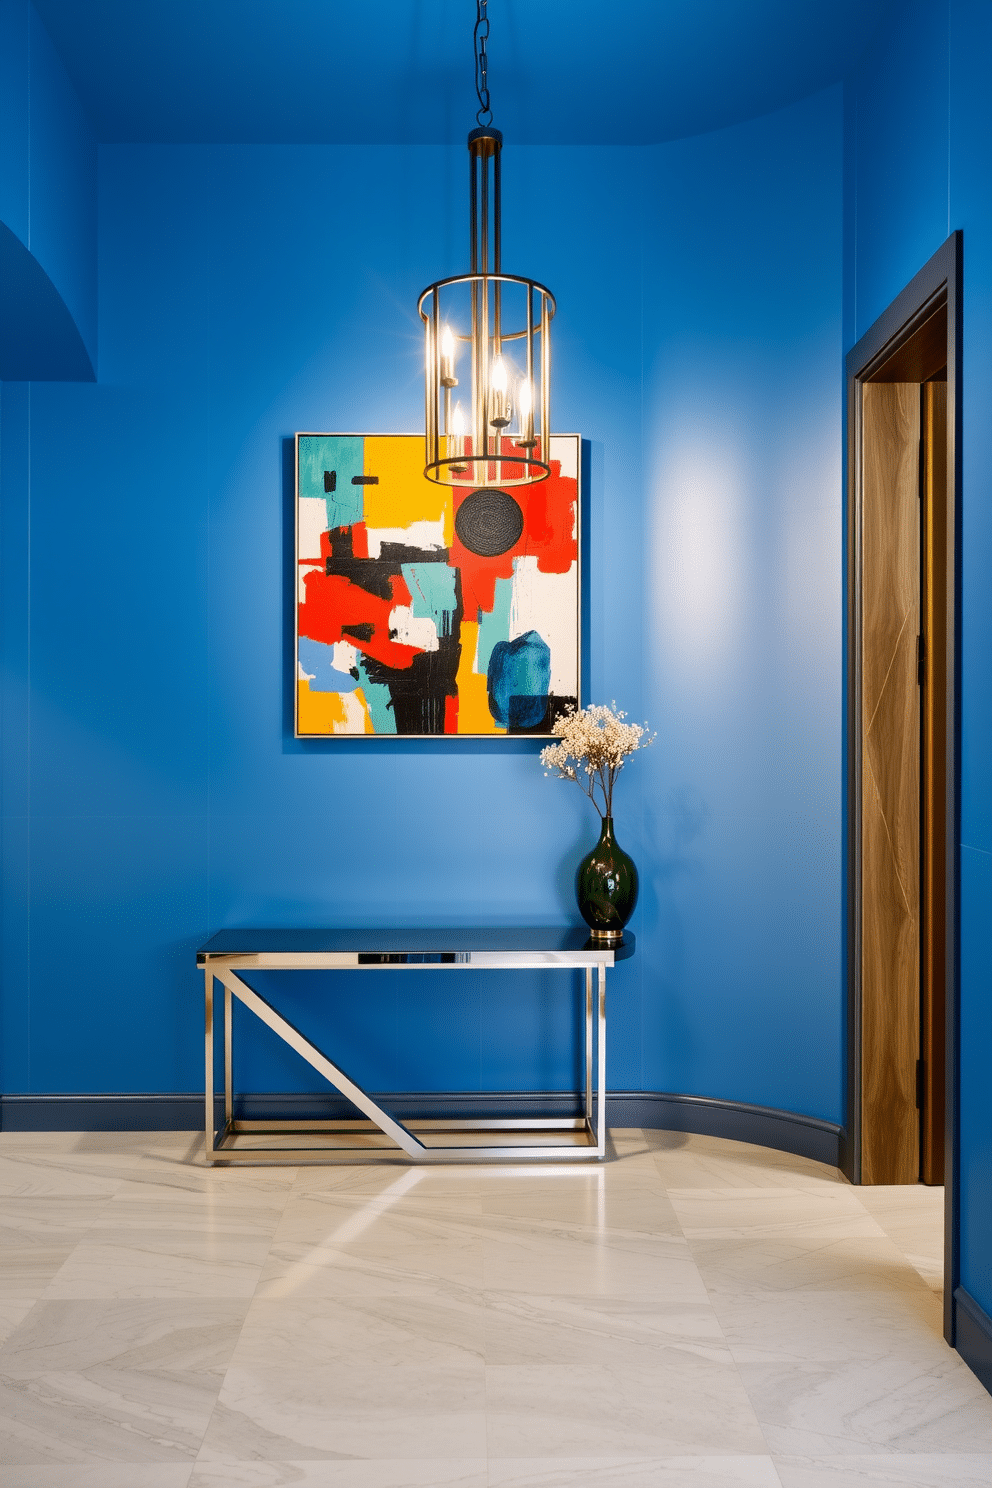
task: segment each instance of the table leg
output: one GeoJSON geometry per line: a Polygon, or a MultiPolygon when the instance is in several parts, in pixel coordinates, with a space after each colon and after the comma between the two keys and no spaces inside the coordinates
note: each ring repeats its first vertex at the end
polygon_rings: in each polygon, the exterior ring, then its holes
{"type": "Polygon", "coordinates": [[[598,1033],[597,1046],[598,1070],[597,1125],[597,1155],[601,1158],[605,1157],[606,1147],[606,967],[601,963],[598,968],[598,1033]]]}
{"type": "Polygon", "coordinates": [[[593,1005],[593,972],[591,966],[585,969],[585,1038],[584,1042],[585,1062],[585,1101],[584,1112],[590,1137],[593,1130],[593,1058],[594,1036],[593,1005]]]}
{"type": "Polygon", "coordinates": [[[212,967],[207,963],[204,968],[205,982],[205,1113],[204,1117],[205,1157],[208,1164],[213,1164],[216,1140],[214,1110],[214,980],[212,967]]]}
{"type": "Polygon", "coordinates": [[[232,1011],[232,995],[230,987],[225,984],[224,1029],[224,1066],[225,1088],[225,1123],[228,1128],[233,1118],[233,1034],[232,1011]]]}

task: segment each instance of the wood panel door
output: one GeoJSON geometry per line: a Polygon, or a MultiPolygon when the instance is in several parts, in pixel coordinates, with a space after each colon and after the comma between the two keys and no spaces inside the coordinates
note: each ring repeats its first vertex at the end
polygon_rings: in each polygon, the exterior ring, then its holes
{"type": "Polygon", "coordinates": [[[914,1184],[919,1178],[919,1122],[917,1093],[920,1023],[920,707],[919,684],[920,584],[920,384],[869,382],[863,385],[862,634],[862,1182],[873,1184],[914,1184]]]}
{"type": "Polygon", "coordinates": [[[921,800],[921,1063],[918,1089],[921,1105],[920,1178],[924,1184],[938,1185],[944,1183],[945,1107],[945,993],[947,946],[946,909],[946,742],[948,619],[947,587],[948,551],[947,520],[947,371],[922,385],[921,474],[921,598],[923,649],[922,661],[921,800]]]}

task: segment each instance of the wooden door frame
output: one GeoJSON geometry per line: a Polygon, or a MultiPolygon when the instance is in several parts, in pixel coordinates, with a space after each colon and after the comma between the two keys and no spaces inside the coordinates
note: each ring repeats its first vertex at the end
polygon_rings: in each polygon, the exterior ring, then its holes
{"type": "MultiPolygon", "coordinates": [[[[962,232],[954,232],[847,354],[845,579],[846,597],[846,757],[847,835],[846,871],[847,1013],[846,1128],[842,1157],[843,1171],[854,1184],[861,1180],[862,948],[861,944],[862,684],[862,390],[865,383],[899,352],[933,315],[946,305],[947,427],[947,553],[945,843],[945,1185],[944,1311],[946,1341],[954,1343],[954,1292],[959,1280],[959,1063],[958,1054],[959,948],[960,733],[959,724],[962,283],[963,253],[962,232]]],[[[909,367],[903,380],[921,381],[909,367]]]]}

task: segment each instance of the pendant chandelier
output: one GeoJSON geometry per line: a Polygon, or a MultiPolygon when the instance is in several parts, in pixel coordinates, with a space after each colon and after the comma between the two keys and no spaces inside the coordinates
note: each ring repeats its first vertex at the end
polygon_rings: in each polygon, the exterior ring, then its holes
{"type": "Polygon", "coordinates": [[[478,126],[469,133],[471,273],[436,281],[421,293],[418,307],[426,330],[426,477],[438,484],[519,487],[544,480],[550,475],[550,323],[556,303],[549,289],[534,280],[503,273],[501,261],[501,132],[493,127],[487,78],[488,0],[478,0],[474,36],[478,126]]]}

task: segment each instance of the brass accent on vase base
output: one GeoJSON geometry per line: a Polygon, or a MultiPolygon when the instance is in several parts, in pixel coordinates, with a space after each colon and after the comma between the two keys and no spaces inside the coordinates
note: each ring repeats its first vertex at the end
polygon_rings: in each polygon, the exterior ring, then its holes
{"type": "Polygon", "coordinates": [[[590,940],[595,943],[599,944],[615,946],[623,942],[623,930],[604,930],[593,928],[590,931],[590,940]]]}

